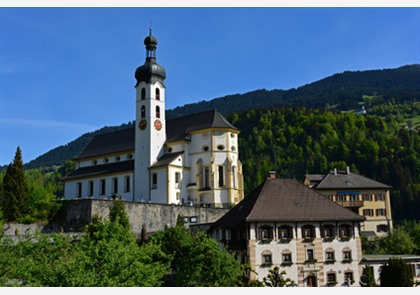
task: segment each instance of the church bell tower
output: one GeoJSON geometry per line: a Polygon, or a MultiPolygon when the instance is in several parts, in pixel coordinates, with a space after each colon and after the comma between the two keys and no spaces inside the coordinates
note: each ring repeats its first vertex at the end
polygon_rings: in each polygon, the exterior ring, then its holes
{"type": "Polygon", "coordinates": [[[164,81],[166,77],[166,70],[156,62],[156,56],[157,40],[152,34],[152,28],[149,28],[149,34],[144,40],[144,44],[146,48],[146,58],[145,63],[136,69],[135,76],[137,82],[135,86],[136,90],[136,115],[135,138],[135,161],[134,184],[134,201],[151,201],[150,193],[152,182],[149,167],[158,161],[158,159],[163,155],[166,138],[165,107],[165,88],[164,81]]]}

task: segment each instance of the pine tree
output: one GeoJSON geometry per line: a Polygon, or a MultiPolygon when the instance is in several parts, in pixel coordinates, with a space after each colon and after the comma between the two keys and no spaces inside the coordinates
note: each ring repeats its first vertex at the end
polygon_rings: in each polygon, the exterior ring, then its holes
{"type": "Polygon", "coordinates": [[[380,275],[381,284],[379,285],[382,287],[413,287],[414,283],[413,279],[413,275],[411,266],[403,261],[402,259],[398,258],[390,258],[387,264],[383,266],[380,275]]]}
{"type": "Polygon", "coordinates": [[[2,209],[5,221],[18,221],[25,216],[28,212],[29,203],[28,190],[25,174],[23,161],[22,160],[22,154],[19,146],[16,151],[14,159],[12,163],[8,165],[4,178],[3,183],[3,192],[2,209]]]}

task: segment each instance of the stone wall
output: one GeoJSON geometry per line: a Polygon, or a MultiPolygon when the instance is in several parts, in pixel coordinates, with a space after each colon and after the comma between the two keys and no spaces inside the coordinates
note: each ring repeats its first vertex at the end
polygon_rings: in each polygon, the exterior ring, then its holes
{"type": "MultiPolygon", "coordinates": [[[[165,226],[171,227],[176,224],[178,216],[184,217],[184,223],[187,228],[203,229],[216,221],[229,211],[229,209],[215,208],[208,208],[192,206],[157,204],[124,201],[127,214],[129,218],[132,230],[136,234],[140,234],[144,226],[149,234],[165,228],[165,226]]],[[[24,235],[33,233],[36,231],[47,233],[63,231],[66,232],[80,232],[84,226],[90,222],[94,216],[104,219],[108,219],[110,208],[114,202],[110,200],[80,199],[82,200],[68,200],[64,201],[61,211],[54,222],[46,223],[36,223],[27,225],[15,223],[5,224],[4,228],[7,235],[24,235]]]]}

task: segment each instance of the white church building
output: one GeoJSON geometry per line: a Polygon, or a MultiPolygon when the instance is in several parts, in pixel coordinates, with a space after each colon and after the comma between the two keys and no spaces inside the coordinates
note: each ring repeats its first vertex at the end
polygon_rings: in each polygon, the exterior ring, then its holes
{"type": "Polygon", "coordinates": [[[94,136],[79,154],[74,158],[75,170],[64,179],[64,199],[82,198],[109,199],[116,196],[128,201],[168,204],[191,204],[212,207],[228,207],[243,200],[243,184],[242,167],[238,153],[238,138],[239,130],[230,123],[216,110],[208,111],[181,118],[165,120],[165,84],[166,70],[156,62],[157,39],[151,33],[145,38],[146,54],[145,63],[136,69],[136,114],[135,127],[101,135],[94,136]]]}

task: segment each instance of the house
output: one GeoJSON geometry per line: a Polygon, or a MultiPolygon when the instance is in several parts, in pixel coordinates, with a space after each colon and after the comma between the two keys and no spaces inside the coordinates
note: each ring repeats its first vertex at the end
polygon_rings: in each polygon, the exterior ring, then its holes
{"type": "Polygon", "coordinates": [[[239,159],[238,135],[240,131],[223,117],[216,109],[181,118],[169,120],[165,120],[165,88],[166,71],[156,60],[157,40],[150,29],[149,35],[144,40],[146,51],[146,59],[144,64],[135,70],[136,90],[135,127],[112,133],[94,136],[74,160],[76,169],[64,179],[64,199],[87,198],[108,199],[116,195],[120,198],[128,201],[164,204],[195,204],[201,206],[227,208],[243,199],[243,186],[242,165],[239,159]]]}
{"type": "Polygon", "coordinates": [[[391,231],[393,227],[390,197],[390,192],[391,186],[384,184],[352,172],[348,166],[345,171],[338,171],[335,169],[326,175],[314,174],[306,174],[304,184],[316,190],[321,194],[329,198],[333,201],[341,205],[366,218],[362,225],[362,233],[368,237],[385,236],[391,231]]]}
{"type": "Polygon", "coordinates": [[[245,198],[211,226],[208,232],[211,236],[237,255],[238,259],[243,263],[249,264],[256,273],[251,273],[250,278],[262,281],[272,267],[277,266],[299,286],[305,287],[328,286],[360,286],[359,281],[361,269],[359,264],[362,258],[362,252],[360,234],[360,223],[364,221],[363,217],[339,205],[298,181],[290,179],[277,179],[275,172],[271,171],[268,178],[245,198]]]}
{"type": "Polygon", "coordinates": [[[412,268],[413,274],[413,282],[420,282],[420,256],[414,255],[388,255],[382,254],[380,255],[363,255],[363,259],[362,259],[361,263],[363,267],[372,267],[375,280],[377,285],[380,286],[381,282],[380,281],[380,275],[382,266],[387,264],[390,258],[396,259],[400,259],[406,263],[410,264],[412,268]]]}

